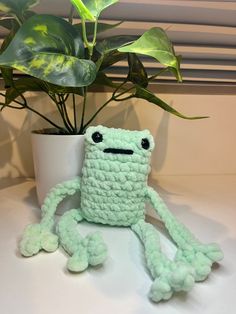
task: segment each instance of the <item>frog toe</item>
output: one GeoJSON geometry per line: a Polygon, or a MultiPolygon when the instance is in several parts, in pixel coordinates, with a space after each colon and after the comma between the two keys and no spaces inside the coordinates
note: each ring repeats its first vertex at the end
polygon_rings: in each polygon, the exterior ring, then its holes
{"type": "Polygon", "coordinates": [[[106,260],[107,256],[107,247],[100,233],[96,232],[96,233],[91,234],[86,237],[87,239],[87,251],[89,264],[92,266],[96,266],[101,264],[106,260]]]}
{"type": "Polygon", "coordinates": [[[195,271],[194,275],[195,281],[202,281],[206,279],[207,278],[211,271],[212,264],[217,261],[218,261],[223,258],[223,254],[221,250],[218,246],[219,245],[212,244],[208,244],[210,245],[201,245],[191,250],[178,250],[176,256],[176,260],[182,261],[187,263],[191,265],[194,269],[195,271]]]}
{"type": "Polygon", "coordinates": [[[32,256],[36,254],[40,251],[41,247],[41,242],[40,238],[41,230],[41,226],[38,224],[33,224],[35,225],[31,225],[27,226],[24,232],[23,237],[20,243],[20,251],[23,256],[28,257],[32,256]]]}
{"type": "Polygon", "coordinates": [[[54,234],[49,231],[45,230],[46,231],[42,231],[41,236],[41,245],[42,249],[43,249],[48,252],[54,252],[58,247],[58,236],[54,234]]]}
{"type": "Polygon", "coordinates": [[[152,301],[157,302],[170,299],[173,294],[173,290],[169,284],[168,281],[164,280],[165,279],[156,278],[153,283],[150,290],[149,295],[149,297],[152,301]]]}
{"type": "Polygon", "coordinates": [[[22,239],[21,243],[20,244],[20,251],[22,255],[26,257],[30,257],[37,254],[40,250],[41,248],[39,238],[38,240],[34,239],[22,239]]]}
{"type": "Polygon", "coordinates": [[[67,266],[68,270],[72,272],[81,272],[88,268],[88,259],[87,255],[85,251],[81,252],[80,250],[80,252],[76,252],[68,259],[67,266]]]}
{"type": "Polygon", "coordinates": [[[173,270],[170,273],[168,277],[169,277],[169,282],[172,288],[176,291],[189,291],[193,286],[195,281],[194,278],[195,273],[193,268],[189,265],[185,263],[177,263],[173,264],[174,266],[173,270]]]}
{"type": "Polygon", "coordinates": [[[152,285],[149,295],[152,301],[157,302],[163,300],[167,300],[171,298],[174,292],[183,291],[187,292],[193,287],[194,283],[194,272],[193,268],[186,264],[182,263],[173,263],[171,269],[155,279],[152,285]]]}
{"type": "Polygon", "coordinates": [[[205,255],[206,253],[206,255],[213,263],[216,262],[217,262],[223,259],[224,255],[221,249],[218,244],[214,243],[210,244],[209,244],[205,246],[206,250],[205,255]]]}

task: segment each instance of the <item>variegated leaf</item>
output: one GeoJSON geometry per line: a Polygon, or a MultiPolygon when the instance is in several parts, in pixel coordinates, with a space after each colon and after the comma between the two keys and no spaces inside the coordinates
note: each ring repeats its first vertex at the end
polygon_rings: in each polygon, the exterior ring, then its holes
{"type": "Polygon", "coordinates": [[[180,72],[180,66],[178,57],[175,54],[174,49],[168,37],[162,28],[154,27],[143,34],[139,39],[132,43],[123,47],[119,47],[118,51],[123,52],[135,53],[150,56],[154,58],[162,64],[168,67],[175,69],[175,73],[179,81],[182,80],[180,72]]]}
{"type": "Polygon", "coordinates": [[[83,59],[84,55],[84,48],[82,40],[72,25],[61,18],[48,15],[34,15],[24,23],[7,48],[0,57],[0,66],[10,66],[32,76],[54,84],[65,86],[78,87],[90,85],[94,80],[96,76],[96,66],[92,61],[83,59]]]}
{"type": "Polygon", "coordinates": [[[78,12],[81,17],[82,18],[86,20],[95,21],[99,16],[103,10],[119,1],[120,0],[75,0],[71,0],[71,3],[74,5],[78,12]]]}
{"type": "Polygon", "coordinates": [[[134,35],[116,35],[118,36],[114,36],[106,38],[98,42],[96,46],[96,50],[101,54],[106,54],[119,48],[124,45],[129,44],[135,41],[138,37],[134,35]]]}

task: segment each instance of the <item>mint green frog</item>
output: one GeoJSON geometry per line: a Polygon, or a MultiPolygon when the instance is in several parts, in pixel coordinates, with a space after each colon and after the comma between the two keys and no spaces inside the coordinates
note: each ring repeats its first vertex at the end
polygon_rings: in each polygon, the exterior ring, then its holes
{"type": "Polygon", "coordinates": [[[154,146],[153,138],[149,131],[130,131],[99,126],[88,128],[85,135],[85,157],[81,177],[77,177],[69,181],[59,184],[50,191],[46,198],[42,207],[42,218],[41,223],[27,226],[20,244],[21,255],[30,256],[36,254],[42,249],[48,252],[54,252],[60,244],[70,256],[66,267],[73,272],[82,272],[89,266],[95,266],[103,263],[107,256],[107,249],[100,233],[89,234],[83,238],[77,230],[77,224],[83,220],[114,226],[129,226],[138,236],[143,243],[147,266],[154,281],[150,290],[149,297],[156,302],[169,299],[175,291],[190,291],[195,281],[203,281],[210,273],[212,264],[222,259],[223,255],[218,245],[214,244],[205,245],[199,242],[184,225],[179,222],[168,209],[158,194],[147,183],[148,175],[150,171],[150,156],[154,146]],[[177,247],[176,257],[172,261],[162,252],[158,233],[154,226],[145,222],[145,205],[147,201],[151,203],[166,227],[177,247]],[[54,218],[57,206],[66,196],[81,192],[81,201],[78,209],[72,209],[64,214],[61,218],[54,234],[54,218]]]}

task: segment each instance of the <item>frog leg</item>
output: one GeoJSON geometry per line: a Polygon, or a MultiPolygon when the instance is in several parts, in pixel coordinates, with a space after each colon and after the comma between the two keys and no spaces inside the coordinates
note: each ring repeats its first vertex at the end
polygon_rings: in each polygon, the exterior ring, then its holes
{"type": "Polygon", "coordinates": [[[186,262],[193,266],[195,270],[195,280],[200,281],[204,280],[210,273],[212,264],[219,261],[223,258],[223,254],[219,246],[215,243],[209,244],[203,244],[181,223],[177,220],[169,210],[161,198],[156,191],[149,187],[147,193],[147,197],[150,201],[152,205],[157,212],[164,223],[170,235],[177,245],[177,252],[175,258],[176,261],[181,261],[186,262]]]}
{"type": "Polygon", "coordinates": [[[143,220],[140,220],[139,222],[131,226],[131,229],[138,235],[144,246],[147,265],[154,280],[149,295],[153,301],[158,302],[161,300],[168,300],[172,295],[176,291],[189,291],[192,287],[194,283],[193,270],[188,264],[181,262],[176,262],[172,261],[162,252],[160,242],[159,235],[157,231],[151,224],[147,223],[143,220]]]}
{"type": "Polygon", "coordinates": [[[60,220],[57,226],[57,233],[60,239],[60,243],[66,251],[70,256],[68,260],[67,267],[70,271],[75,272],[81,272],[85,270],[89,265],[94,266],[101,264],[104,262],[107,256],[107,248],[100,234],[101,233],[97,233],[89,234],[84,238],[80,235],[77,229],[78,222],[82,221],[83,218],[79,210],[73,209],[64,214],[60,220]]]}
{"type": "Polygon", "coordinates": [[[80,190],[80,177],[75,177],[77,178],[56,185],[55,187],[51,189],[46,197],[41,209],[42,211],[42,218],[40,224],[34,224],[28,225],[24,231],[22,239],[20,243],[20,250],[22,255],[28,257],[36,254],[42,249],[48,252],[54,252],[58,247],[58,236],[53,233],[54,225],[54,216],[58,205],[66,196],[75,194],[76,192],[80,190]]]}

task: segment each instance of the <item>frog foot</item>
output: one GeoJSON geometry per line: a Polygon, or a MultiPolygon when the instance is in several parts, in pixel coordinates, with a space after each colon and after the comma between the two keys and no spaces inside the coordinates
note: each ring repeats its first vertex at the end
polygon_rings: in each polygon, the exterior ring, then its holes
{"type": "Polygon", "coordinates": [[[174,259],[185,262],[189,264],[194,268],[195,272],[195,280],[197,281],[201,281],[205,280],[210,273],[211,271],[212,264],[219,261],[223,258],[223,254],[221,250],[217,244],[212,244],[204,245],[202,244],[195,247],[194,247],[190,250],[181,250],[179,249],[176,254],[176,258],[174,259]]]}
{"type": "Polygon", "coordinates": [[[81,272],[88,268],[88,260],[87,251],[85,247],[81,244],[81,245],[77,251],[68,259],[67,266],[68,270],[72,272],[81,272]]]}
{"type": "Polygon", "coordinates": [[[107,257],[107,248],[100,234],[98,233],[94,233],[86,236],[86,237],[81,243],[78,249],[69,259],[67,265],[67,267],[70,271],[75,272],[81,272],[88,268],[89,265],[94,266],[95,266],[99,265],[103,263],[107,257]]]}
{"type": "Polygon", "coordinates": [[[194,271],[188,264],[182,263],[173,263],[169,270],[165,270],[160,277],[156,278],[153,283],[150,290],[149,295],[152,301],[157,302],[170,299],[175,291],[189,291],[193,287],[194,283],[194,271]]]}
{"type": "Polygon", "coordinates": [[[88,261],[91,266],[96,266],[101,264],[106,260],[107,256],[107,247],[100,233],[96,232],[96,233],[91,234],[86,237],[87,239],[87,245],[88,261]]]}
{"type": "Polygon", "coordinates": [[[39,224],[33,224],[28,226],[27,226],[24,232],[23,237],[20,243],[20,251],[23,256],[28,257],[32,256],[36,254],[42,249],[48,252],[54,252],[58,247],[58,237],[54,234],[48,230],[44,228],[39,224]]]}

